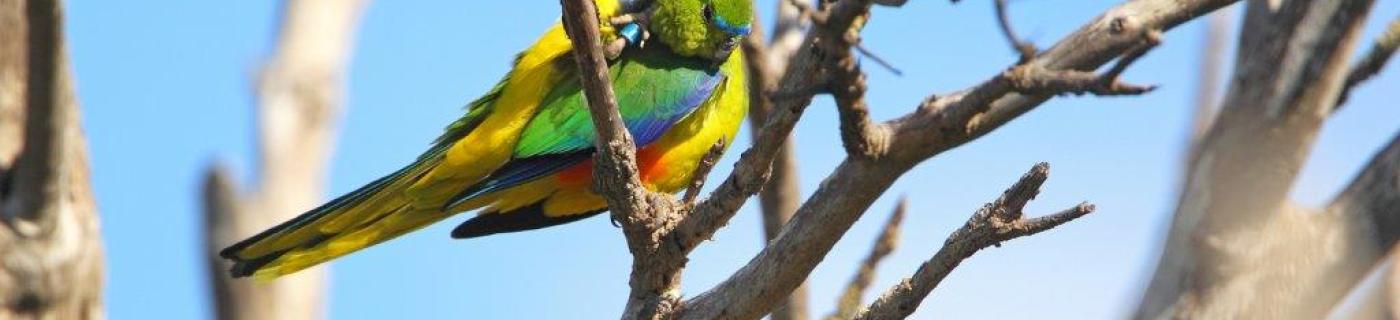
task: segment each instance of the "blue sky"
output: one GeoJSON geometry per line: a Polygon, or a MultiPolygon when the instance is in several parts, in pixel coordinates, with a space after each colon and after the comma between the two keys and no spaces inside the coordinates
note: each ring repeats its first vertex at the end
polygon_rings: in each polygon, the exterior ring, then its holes
{"type": "MultiPolygon", "coordinates": [[[[992,199],[1037,161],[1051,162],[1053,174],[1029,212],[1048,213],[1086,200],[1098,204],[1099,212],[1062,228],[982,252],[957,269],[923,304],[916,318],[1012,318],[1099,319],[1120,317],[1132,307],[1152,268],[1173,203],[1190,112],[1203,23],[1193,22],[1167,33],[1163,44],[1127,71],[1126,80],[1161,85],[1161,89],[1142,97],[1062,97],[1050,102],[984,138],[925,162],[901,179],[849,232],[811,276],[810,294],[814,315],[827,314],[899,195],[909,195],[910,207],[900,247],[881,267],[874,288],[882,290],[917,268],[981,204],[992,199]]],[[[280,1],[69,1],[69,32],[108,258],[107,306],[112,319],[195,319],[211,317],[199,229],[199,177],[209,163],[223,160],[247,178],[253,154],[252,90],[249,79],[271,48],[280,1]]],[[[448,230],[463,216],[331,263],[329,316],[336,319],[501,318],[613,318],[623,305],[630,259],[620,232],[601,217],[546,230],[459,241],[448,239],[448,230]]],[[[505,72],[512,55],[532,40],[559,15],[556,1],[454,1],[400,0],[373,2],[363,21],[348,78],[348,103],[331,169],[328,196],[343,193],[409,162],[471,100],[486,90],[505,72]]],[[[902,77],[871,67],[869,100],[874,118],[887,119],[909,112],[926,95],[962,89],[993,75],[1015,59],[996,29],[989,2],[912,1],[903,9],[877,8],[864,36],[865,44],[902,69],[902,77]]],[[[1400,108],[1393,108],[1400,77],[1393,68],[1355,92],[1348,107],[1327,124],[1294,192],[1295,199],[1309,205],[1324,204],[1379,147],[1400,132],[1400,108]]],[[[694,253],[685,277],[685,294],[693,295],[724,279],[761,248],[757,205],[748,205],[728,226],[694,253]]],[[[842,157],[832,102],[821,97],[795,131],[803,190],[809,193],[842,157]]],[[[1012,16],[1019,31],[1044,47],[1116,2],[1100,0],[1062,1],[1014,1],[1012,16]]],[[[1373,40],[1386,20],[1400,13],[1400,2],[1379,1],[1364,35],[1373,40]]],[[[714,175],[725,175],[739,152],[730,152],[714,175]]]]}

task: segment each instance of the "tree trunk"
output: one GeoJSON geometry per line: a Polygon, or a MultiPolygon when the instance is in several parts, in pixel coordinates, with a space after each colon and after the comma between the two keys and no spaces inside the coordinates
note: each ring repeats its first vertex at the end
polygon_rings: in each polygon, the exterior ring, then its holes
{"type": "Polygon", "coordinates": [[[90,185],[85,142],[78,123],[78,109],[64,43],[62,5],[57,1],[0,0],[0,49],[0,319],[100,319],[104,317],[102,300],[103,256],[96,210],[90,185]]]}
{"type": "Polygon", "coordinates": [[[1292,205],[1286,197],[1312,147],[1318,130],[1333,110],[1347,74],[1347,62],[1373,0],[1306,1],[1249,1],[1231,85],[1217,117],[1195,147],[1187,168],[1186,184],[1157,270],[1136,316],[1141,319],[1174,318],[1229,318],[1314,319],[1322,317],[1373,264],[1393,240],[1377,241],[1370,214],[1325,214],[1292,205]]]}

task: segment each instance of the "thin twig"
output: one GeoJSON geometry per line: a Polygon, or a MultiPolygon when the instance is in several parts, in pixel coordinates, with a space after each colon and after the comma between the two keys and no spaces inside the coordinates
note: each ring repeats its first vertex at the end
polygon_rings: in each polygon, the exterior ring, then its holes
{"type": "Polygon", "coordinates": [[[1018,53],[1019,57],[1018,64],[1023,64],[1034,58],[1038,50],[1033,43],[1021,39],[1014,30],[1011,24],[1007,8],[1007,0],[994,0],[994,6],[997,16],[998,23],[1003,35],[1010,44],[1013,50],[1018,53]]]}
{"type": "Polygon", "coordinates": [[[902,76],[903,72],[892,64],[880,56],[870,50],[863,45],[856,45],[854,48],[863,56],[871,59],[879,65],[897,76],[902,76]]]}
{"type": "Polygon", "coordinates": [[[1349,72],[1342,90],[1333,111],[1339,110],[1345,104],[1353,88],[1369,79],[1380,72],[1400,45],[1400,16],[1389,23],[1385,30],[1362,59],[1349,72]]]}
{"type": "Polygon", "coordinates": [[[880,296],[866,311],[854,319],[903,319],[913,312],[935,287],[963,261],[981,250],[1009,240],[1042,232],[1084,216],[1094,211],[1094,205],[1083,203],[1064,211],[1042,217],[1026,219],[1023,214],[1024,206],[1038,194],[1040,187],[1048,176],[1048,164],[1042,163],[1036,165],[998,199],[983,206],[959,229],[949,236],[942,248],[919,268],[916,273],[880,296]]]}
{"type": "Polygon", "coordinates": [[[685,192],[682,201],[687,204],[693,205],[705,183],[707,176],[721,157],[726,146],[724,140],[717,140],[702,158],[693,172],[690,185],[685,192]]]}
{"type": "Polygon", "coordinates": [[[1103,96],[1126,95],[1137,95],[1153,91],[1156,86],[1141,86],[1122,82],[1118,79],[1128,67],[1160,43],[1161,33],[1155,30],[1148,30],[1142,34],[1141,42],[1124,53],[1110,69],[1101,75],[1090,72],[1074,70],[1049,70],[1022,63],[1002,74],[1002,78],[1010,83],[1015,91],[1028,93],[1079,94],[1088,93],[1103,96]]]}
{"type": "Polygon", "coordinates": [[[894,211],[884,226],[870,252],[860,265],[857,273],[849,283],[838,300],[837,309],[833,314],[827,317],[828,320],[838,320],[851,319],[864,308],[861,299],[865,292],[874,280],[876,273],[876,269],[881,261],[896,249],[899,241],[900,226],[907,208],[907,199],[902,196],[894,211]]]}

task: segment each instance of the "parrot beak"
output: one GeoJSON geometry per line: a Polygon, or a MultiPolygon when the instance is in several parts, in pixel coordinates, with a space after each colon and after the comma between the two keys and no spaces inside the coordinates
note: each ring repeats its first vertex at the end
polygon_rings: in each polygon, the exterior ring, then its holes
{"type": "Polygon", "coordinates": [[[741,37],[735,36],[727,39],[724,43],[720,44],[720,46],[716,52],[714,59],[717,63],[722,63],[727,60],[729,56],[737,46],[741,37]]]}

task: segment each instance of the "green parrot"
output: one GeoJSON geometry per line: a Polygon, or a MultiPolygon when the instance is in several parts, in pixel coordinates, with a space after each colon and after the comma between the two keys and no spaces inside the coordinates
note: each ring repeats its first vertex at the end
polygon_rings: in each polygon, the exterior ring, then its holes
{"type": "MultiPolygon", "coordinates": [[[[577,75],[571,42],[558,22],[517,58],[511,71],[486,94],[468,105],[466,115],[451,124],[429,149],[409,165],[305,213],[222,250],[219,255],[234,262],[232,276],[268,279],[289,274],[411,232],[460,212],[478,210],[478,214],[451,231],[454,238],[467,238],[548,227],[592,216],[607,210],[604,199],[591,191],[595,133],[577,75]]],[[[603,33],[610,39],[623,39],[630,43],[608,63],[620,113],[638,145],[638,164],[643,185],[652,191],[675,193],[689,185],[697,164],[718,140],[730,146],[749,105],[743,54],[733,48],[748,33],[753,14],[750,0],[596,0],[603,33]],[[623,15],[641,16],[635,23],[615,27],[610,20],[623,15]]]]}

